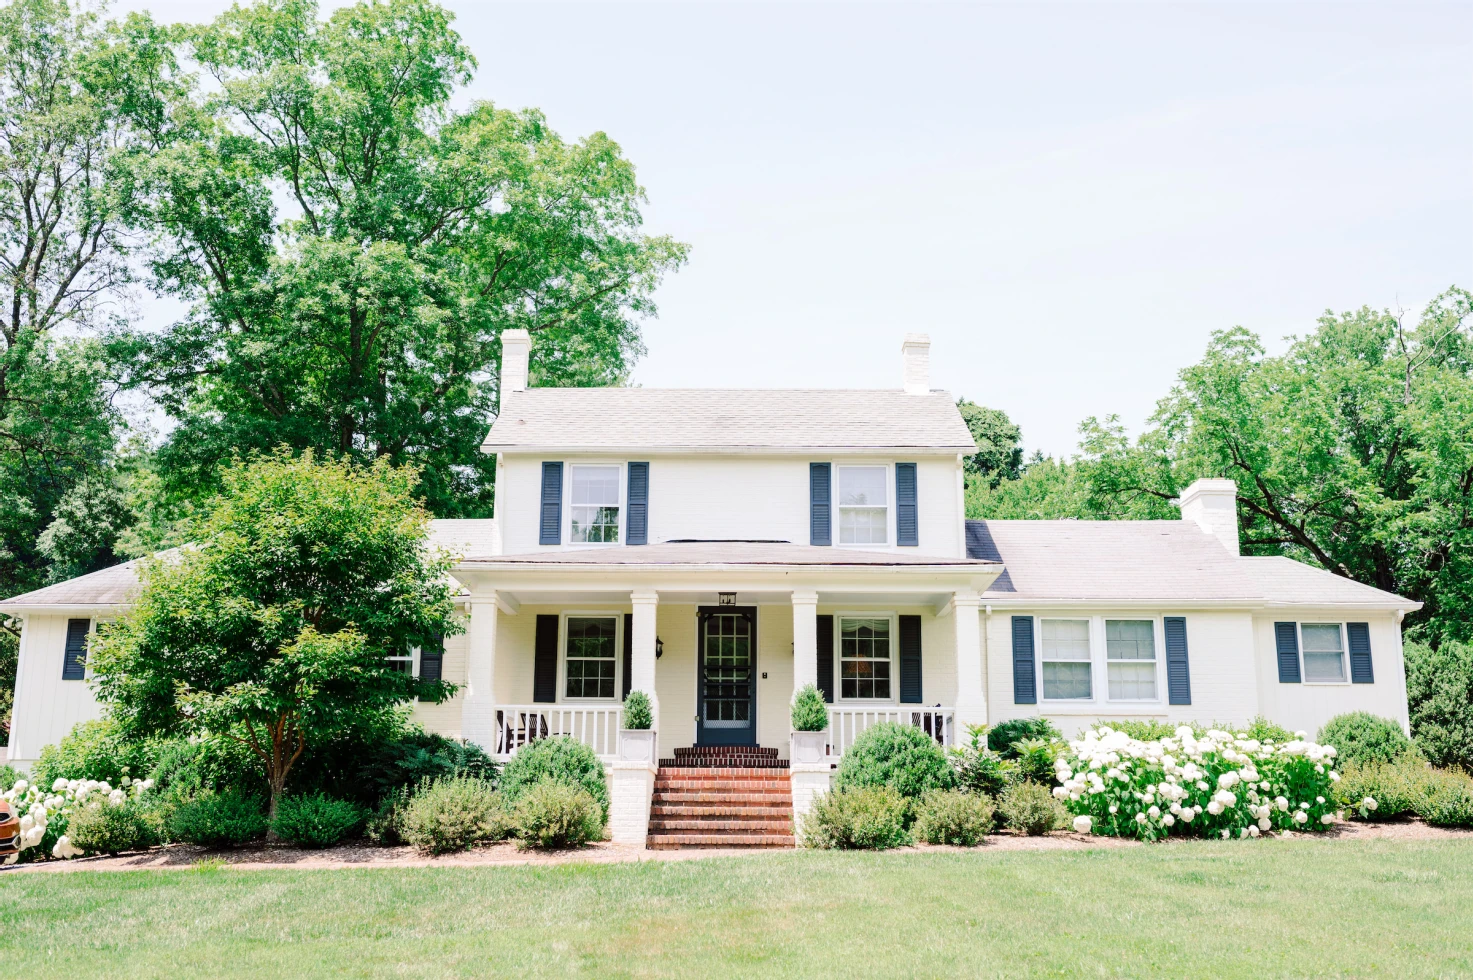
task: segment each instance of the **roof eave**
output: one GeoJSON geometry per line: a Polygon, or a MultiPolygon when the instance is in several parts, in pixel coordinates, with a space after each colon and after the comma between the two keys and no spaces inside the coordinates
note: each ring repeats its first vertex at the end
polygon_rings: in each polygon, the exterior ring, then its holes
{"type": "Polygon", "coordinates": [[[481,445],[482,452],[539,455],[566,453],[601,455],[618,455],[632,451],[654,455],[795,455],[804,456],[820,454],[859,455],[879,455],[906,454],[948,456],[958,454],[970,455],[976,451],[975,447],[963,445],[838,445],[787,446],[754,444],[750,445],[696,445],[684,446],[668,445],[614,446],[607,444],[530,444],[494,443],[488,440],[481,445]]]}

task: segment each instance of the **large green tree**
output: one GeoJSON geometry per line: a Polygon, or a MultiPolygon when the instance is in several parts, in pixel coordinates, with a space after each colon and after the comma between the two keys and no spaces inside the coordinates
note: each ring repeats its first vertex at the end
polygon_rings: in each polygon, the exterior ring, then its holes
{"type": "Polygon", "coordinates": [[[152,267],[156,287],[191,302],[190,314],[158,336],[129,338],[130,382],[148,387],[179,422],[159,457],[173,493],[199,493],[212,486],[216,461],[233,449],[285,445],[420,465],[429,507],[440,516],[489,513],[494,462],[478,450],[498,397],[499,332],[517,326],[533,333],[533,379],[544,384],[620,383],[641,349],[639,319],[654,312],[652,289],[685,255],[684,245],[640,233],[643,192],[618,146],[601,132],[571,144],[560,139],[538,111],[508,111],[483,102],[455,110],[450,102],[476,65],[443,9],[423,0],[382,0],[339,9],[323,22],[311,2],[276,0],[232,9],[210,24],[181,33],[188,50],[209,81],[177,115],[191,119],[196,131],[157,152],[146,177],[159,237],[152,267]]]}
{"type": "MultiPolygon", "coordinates": [[[[90,335],[118,320],[132,275],[130,255],[139,243],[136,227],[140,197],[133,176],[134,164],[161,146],[171,128],[167,108],[178,88],[167,38],[146,16],[105,23],[89,10],[73,12],[63,0],[13,0],[0,6],[0,594],[8,595],[43,582],[51,559],[36,543],[70,493],[78,505],[86,502],[73,491],[86,480],[105,483],[121,420],[111,403],[101,351],[90,335]]],[[[110,560],[108,541],[89,554],[69,553],[84,572],[110,560]]]]}
{"type": "Polygon", "coordinates": [[[429,516],[417,499],[417,474],[412,467],[394,467],[382,459],[365,468],[342,458],[317,459],[310,450],[296,457],[283,450],[222,469],[222,492],[210,504],[189,548],[142,563],[142,592],[131,610],[101,631],[89,655],[96,691],[124,731],[132,735],[184,733],[235,738],[262,760],[270,787],[272,815],[292,768],[305,753],[336,736],[380,724],[395,706],[416,697],[437,703],[454,692],[453,685],[411,677],[386,658],[459,632],[448,574],[453,557],[427,547],[429,516]]]}

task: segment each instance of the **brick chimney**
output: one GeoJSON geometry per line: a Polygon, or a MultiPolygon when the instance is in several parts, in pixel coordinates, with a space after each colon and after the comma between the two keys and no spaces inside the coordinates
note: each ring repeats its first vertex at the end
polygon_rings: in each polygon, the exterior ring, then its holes
{"type": "Polygon", "coordinates": [[[502,354],[500,380],[498,414],[505,408],[510,394],[517,391],[525,391],[528,385],[530,346],[530,334],[524,329],[511,329],[501,332],[502,354]]]}
{"type": "Polygon", "coordinates": [[[903,388],[906,393],[923,395],[930,393],[929,362],[930,339],[928,334],[906,334],[902,344],[903,366],[903,388]]]}
{"type": "Polygon", "coordinates": [[[1241,554],[1236,513],[1236,485],[1233,480],[1221,478],[1204,478],[1197,480],[1184,490],[1176,502],[1181,511],[1183,519],[1196,523],[1203,531],[1216,537],[1233,556],[1241,554]]]}

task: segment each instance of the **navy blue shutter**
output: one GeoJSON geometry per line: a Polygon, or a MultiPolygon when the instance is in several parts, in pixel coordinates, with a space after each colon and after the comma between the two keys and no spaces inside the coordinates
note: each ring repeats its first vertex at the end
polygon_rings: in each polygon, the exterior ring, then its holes
{"type": "Polygon", "coordinates": [[[643,545],[647,544],[649,462],[629,462],[628,467],[628,510],[626,543],[630,545],[643,545]]]}
{"type": "Polygon", "coordinates": [[[88,635],[90,624],[90,619],[69,619],[65,644],[62,676],[62,680],[84,680],[88,635]]]}
{"type": "Polygon", "coordinates": [[[1164,617],[1164,627],[1169,703],[1173,705],[1191,705],[1191,697],[1186,622],[1184,617],[1164,617]]]}
{"type": "Polygon", "coordinates": [[[899,619],[899,701],[903,703],[922,704],[922,650],[921,617],[912,615],[901,615],[899,619]]]}
{"type": "Polygon", "coordinates": [[[561,511],[563,467],[562,462],[544,462],[542,466],[542,475],[540,529],[539,543],[543,545],[559,545],[561,541],[561,511]]]}
{"type": "Polygon", "coordinates": [[[1301,682],[1297,630],[1295,622],[1276,622],[1275,628],[1279,681],[1283,683],[1297,683],[1301,682]]]}
{"type": "Polygon", "coordinates": [[[1034,657],[1034,620],[1032,616],[1012,616],[1013,673],[1014,704],[1037,704],[1034,657]]]}
{"type": "Polygon", "coordinates": [[[810,463],[810,544],[816,546],[831,546],[831,465],[827,463],[810,463]]]}
{"type": "Polygon", "coordinates": [[[1352,683],[1374,683],[1373,668],[1368,623],[1347,623],[1347,631],[1352,683]]]}
{"type": "Polygon", "coordinates": [[[442,679],[443,667],[443,635],[436,634],[429,643],[421,646],[419,675],[422,680],[438,681],[442,679]]]}
{"type": "Polygon", "coordinates": [[[550,703],[556,701],[559,617],[555,615],[539,614],[536,618],[536,626],[534,648],[534,662],[533,701],[539,703],[550,703]]]}
{"type": "Polygon", "coordinates": [[[918,546],[917,463],[896,463],[897,532],[897,546],[918,546]]]}
{"type": "Polygon", "coordinates": [[[834,703],[834,616],[818,615],[816,619],[816,685],[822,693],[826,703],[834,703]]]}
{"type": "Polygon", "coordinates": [[[627,698],[631,690],[632,676],[632,613],[624,614],[623,674],[622,691],[621,698],[627,698]]]}

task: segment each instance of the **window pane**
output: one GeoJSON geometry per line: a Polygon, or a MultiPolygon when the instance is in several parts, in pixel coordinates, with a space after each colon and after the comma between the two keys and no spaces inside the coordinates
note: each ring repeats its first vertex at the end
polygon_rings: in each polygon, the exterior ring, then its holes
{"type": "Polygon", "coordinates": [[[619,468],[615,466],[572,466],[571,471],[571,540],[575,542],[598,543],[617,543],[619,516],[619,468]]]}
{"type": "Polygon", "coordinates": [[[840,544],[882,544],[886,542],[887,523],[888,511],[884,508],[858,507],[840,507],[840,544]]]}
{"type": "Polygon", "coordinates": [[[1106,620],[1107,660],[1155,660],[1155,652],[1152,621],[1114,621],[1106,620]]]}
{"type": "Polygon", "coordinates": [[[839,505],[844,506],[854,505],[883,507],[887,505],[887,472],[885,467],[839,467],[839,505]]]}
{"type": "Polygon", "coordinates": [[[1091,687],[1090,666],[1089,662],[1067,661],[1045,661],[1042,665],[1043,695],[1047,699],[1087,699],[1091,697],[1091,687]]]}
{"type": "Polygon", "coordinates": [[[1108,677],[1109,695],[1110,699],[1133,700],[1156,700],[1156,668],[1154,663],[1121,661],[1115,661],[1108,664],[1108,677]]]}
{"type": "Polygon", "coordinates": [[[571,698],[613,698],[615,689],[615,662],[616,640],[614,619],[601,617],[570,617],[567,622],[566,671],[565,696],[571,698]]]}
{"type": "Polygon", "coordinates": [[[841,618],[840,646],[841,696],[845,698],[864,699],[889,699],[891,695],[890,652],[890,620],[886,618],[841,618]]]}
{"type": "Polygon", "coordinates": [[[1341,630],[1339,624],[1301,624],[1305,681],[1343,682],[1345,678],[1341,630]]]}
{"type": "Polygon", "coordinates": [[[1045,619],[1041,621],[1042,657],[1046,660],[1071,660],[1088,661],[1090,657],[1089,624],[1088,620],[1055,620],[1045,619]]]}

